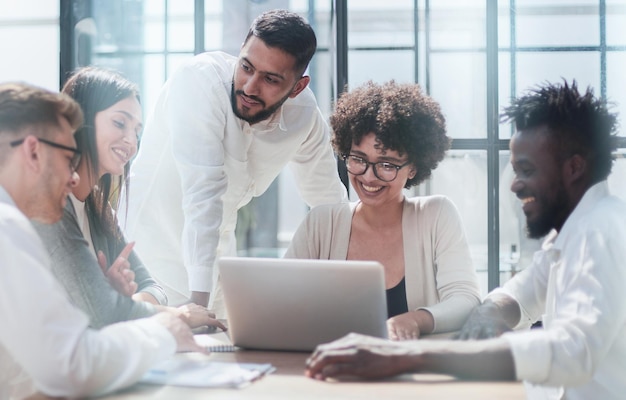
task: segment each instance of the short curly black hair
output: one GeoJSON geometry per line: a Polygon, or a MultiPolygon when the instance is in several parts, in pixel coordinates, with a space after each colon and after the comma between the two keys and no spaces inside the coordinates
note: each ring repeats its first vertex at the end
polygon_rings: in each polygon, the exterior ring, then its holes
{"type": "Polygon", "coordinates": [[[363,85],[342,95],[337,102],[334,113],[330,116],[330,122],[333,132],[332,144],[337,155],[342,157],[350,153],[353,143],[359,144],[363,137],[373,132],[383,150],[395,150],[401,155],[407,154],[408,160],[416,169],[416,175],[405,183],[405,189],[419,184],[428,178],[449,149],[451,140],[446,134],[446,123],[438,103],[423,92],[419,84],[400,84],[392,80],[383,84],[379,84],[369,81],[363,85]]]}
{"type": "Polygon", "coordinates": [[[564,79],[562,84],[555,84],[547,82],[530,90],[524,95],[512,101],[510,106],[506,107],[500,116],[501,122],[514,122],[517,131],[533,130],[544,125],[548,127],[552,135],[555,154],[561,162],[574,154],[578,154],[585,158],[589,164],[590,175],[593,183],[598,182],[607,178],[611,171],[613,162],[612,153],[617,148],[616,135],[618,127],[617,114],[609,112],[608,104],[605,99],[595,97],[592,88],[588,86],[584,93],[580,92],[575,80],[570,84],[564,79]]]}

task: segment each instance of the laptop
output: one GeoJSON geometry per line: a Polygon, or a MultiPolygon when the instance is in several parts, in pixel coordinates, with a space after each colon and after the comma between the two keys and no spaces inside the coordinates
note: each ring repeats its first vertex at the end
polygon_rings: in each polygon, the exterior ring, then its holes
{"type": "Polygon", "coordinates": [[[332,341],[352,332],[387,338],[386,324],[387,310],[383,268],[381,263],[370,261],[321,260],[241,257],[222,257],[218,261],[230,338],[234,345],[243,348],[265,350],[311,351],[319,344],[332,341]]]}

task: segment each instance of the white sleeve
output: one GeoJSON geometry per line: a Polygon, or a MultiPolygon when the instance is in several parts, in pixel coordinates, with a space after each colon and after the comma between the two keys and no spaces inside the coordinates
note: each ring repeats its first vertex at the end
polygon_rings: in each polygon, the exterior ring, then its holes
{"type": "Polygon", "coordinates": [[[8,227],[6,218],[0,225],[0,265],[2,272],[0,283],[0,318],[2,325],[0,332],[0,344],[32,379],[37,389],[48,395],[64,397],[73,397],[99,394],[132,384],[154,363],[175,353],[176,345],[175,339],[164,327],[149,319],[113,325],[101,331],[88,330],[88,317],[71,305],[64,291],[47,268],[47,255],[41,242],[28,221],[13,220],[8,227]]]}
{"type": "Polygon", "coordinates": [[[549,269],[546,263],[546,259],[552,256],[552,250],[538,250],[533,256],[533,263],[506,282],[503,286],[492,291],[487,297],[492,294],[505,294],[512,298],[518,303],[521,313],[519,322],[515,327],[516,330],[527,328],[540,319],[545,310],[547,287],[549,275],[549,269]]]}
{"type": "Polygon", "coordinates": [[[225,153],[223,143],[226,119],[224,107],[231,107],[226,90],[219,88],[220,82],[207,82],[208,76],[217,76],[217,72],[210,71],[213,67],[209,65],[188,64],[178,70],[169,80],[170,92],[166,107],[166,114],[174,158],[181,178],[182,192],[182,208],[184,215],[184,222],[182,234],[182,249],[183,261],[188,273],[190,291],[210,292],[213,282],[212,270],[219,240],[219,229],[223,219],[223,203],[221,198],[227,189],[227,177],[224,170],[225,153]]]}
{"type": "Polygon", "coordinates": [[[291,162],[290,167],[294,173],[300,194],[307,204],[312,207],[324,204],[331,204],[348,201],[346,189],[339,177],[337,167],[337,162],[331,146],[329,128],[318,109],[316,109],[312,117],[314,119],[309,133],[291,162]]]}
{"type": "Polygon", "coordinates": [[[460,216],[455,206],[448,198],[441,196],[433,196],[429,203],[438,206],[437,209],[431,208],[426,211],[436,216],[433,228],[434,258],[433,262],[436,267],[436,284],[440,302],[427,307],[419,307],[430,312],[434,320],[434,332],[445,332],[460,329],[471,311],[480,304],[480,297],[478,281],[472,262],[469,248],[460,216]]]}
{"type": "Polygon", "coordinates": [[[547,306],[555,311],[544,316],[544,329],[505,335],[511,345],[518,378],[542,384],[571,386],[584,384],[591,379],[599,366],[613,355],[608,353],[622,345],[617,342],[626,324],[626,293],[623,286],[626,281],[626,269],[622,267],[625,256],[624,245],[616,229],[609,234],[598,230],[590,230],[578,235],[568,243],[568,251],[562,251],[559,259],[554,261],[551,270],[555,277],[548,289],[554,291],[555,304],[547,306]]]}

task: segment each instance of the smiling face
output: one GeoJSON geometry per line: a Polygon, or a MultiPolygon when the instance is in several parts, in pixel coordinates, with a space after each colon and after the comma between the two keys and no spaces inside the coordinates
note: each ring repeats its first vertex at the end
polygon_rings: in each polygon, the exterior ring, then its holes
{"type": "Polygon", "coordinates": [[[308,84],[309,78],[297,76],[295,69],[295,58],[282,50],[266,46],[264,42],[255,36],[251,36],[241,50],[238,62],[234,73],[231,97],[231,105],[236,116],[252,124],[256,123],[271,117],[288,98],[297,96],[308,84]]]}
{"type": "Polygon", "coordinates": [[[521,201],[527,224],[527,233],[530,238],[541,238],[554,229],[560,230],[569,214],[567,193],[562,174],[562,167],[553,154],[553,148],[547,126],[541,127],[516,133],[512,138],[510,144],[512,166],[515,173],[515,177],[511,185],[511,189],[521,201]]]}
{"type": "MultiPolygon", "coordinates": [[[[375,176],[372,165],[369,165],[364,175],[357,175],[349,174],[350,182],[358,195],[363,205],[379,207],[390,204],[396,204],[403,201],[403,189],[407,180],[411,178],[415,175],[415,169],[411,166],[407,166],[398,170],[397,176],[393,181],[387,182],[382,181],[375,176]]],[[[382,150],[381,146],[377,141],[374,133],[370,133],[362,137],[361,141],[358,145],[353,143],[350,151],[350,155],[355,155],[360,157],[367,161],[374,163],[379,162],[388,162],[399,166],[405,164],[407,160],[406,155],[401,156],[397,151],[389,149],[385,151],[382,150]]]]}
{"type": "Polygon", "coordinates": [[[142,129],[142,114],[141,107],[136,97],[132,96],[118,102],[106,109],[97,113],[95,118],[96,143],[98,151],[99,165],[98,178],[107,173],[116,176],[124,174],[124,167],[137,152],[137,148],[138,138],[142,129]]]}

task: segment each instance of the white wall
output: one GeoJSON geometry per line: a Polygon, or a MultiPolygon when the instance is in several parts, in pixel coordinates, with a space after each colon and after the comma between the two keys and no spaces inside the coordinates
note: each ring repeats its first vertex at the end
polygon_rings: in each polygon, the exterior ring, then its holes
{"type": "Polygon", "coordinates": [[[59,90],[59,2],[51,0],[0,0],[0,82],[13,81],[24,81],[44,87],[51,90],[59,90]]]}

